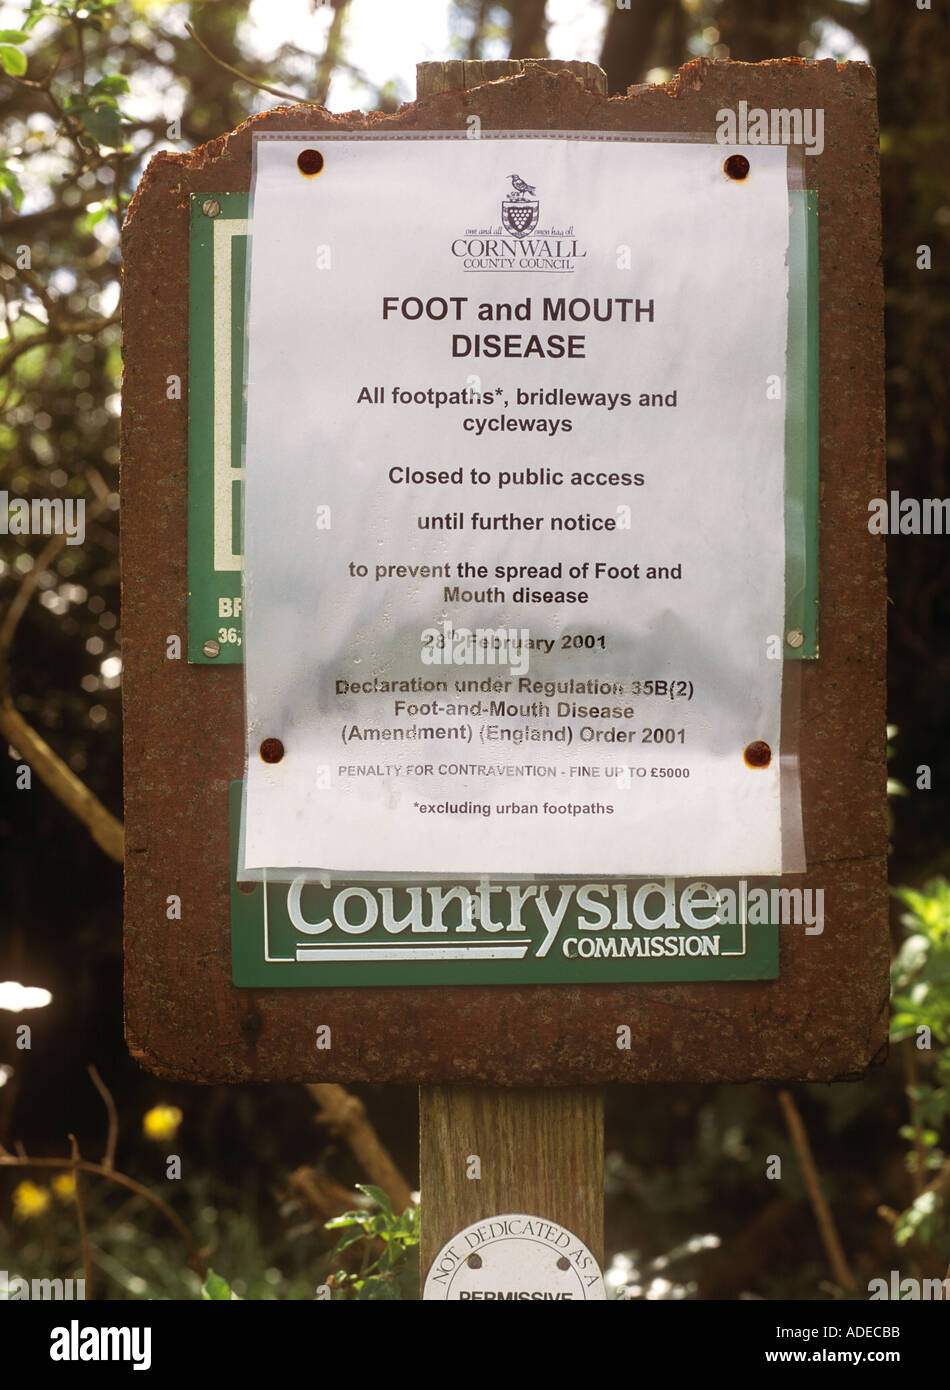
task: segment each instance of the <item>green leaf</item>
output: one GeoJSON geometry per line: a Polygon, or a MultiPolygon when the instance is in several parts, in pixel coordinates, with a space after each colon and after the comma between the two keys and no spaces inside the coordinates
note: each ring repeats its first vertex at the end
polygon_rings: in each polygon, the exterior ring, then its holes
{"type": "Polygon", "coordinates": [[[23,190],[15,174],[5,166],[0,165],[0,191],[6,192],[12,203],[15,211],[19,211],[23,200],[23,190]]]}
{"type": "Polygon", "coordinates": [[[349,1211],[329,1220],[325,1224],[325,1229],[331,1230],[336,1229],[341,1229],[353,1226],[358,1226],[362,1233],[369,1233],[374,1219],[370,1213],[358,1211],[349,1211]]]}
{"type": "Polygon", "coordinates": [[[386,1193],[380,1187],[373,1185],[369,1185],[357,1184],[358,1189],[371,1198],[382,1211],[391,1217],[394,1215],[392,1205],[386,1193]]]}
{"type": "Polygon", "coordinates": [[[401,1299],[407,1301],[419,1301],[419,1275],[418,1260],[414,1263],[411,1262],[401,1270],[398,1276],[398,1283],[401,1299]]]}
{"type": "Polygon", "coordinates": [[[102,93],[110,95],[121,95],[129,92],[130,86],[128,79],[124,75],[115,73],[102,76],[90,89],[92,93],[102,93]]]}
{"type": "Polygon", "coordinates": [[[29,10],[25,20],[27,29],[32,29],[40,19],[44,18],[48,7],[43,2],[43,0],[30,0],[29,10]]]}
{"type": "Polygon", "coordinates": [[[0,30],[0,43],[17,45],[26,42],[29,36],[26,32],[21,30],[10,29],[8,30],[0,30]]]}
{"type": "Polygon", "coordinates": [[[232,1296],[231,1289],[227,1281],[209,1268],[201,1292],[203,1301],[230,1301],[232,1296]]]}
{"type": "Polygon", "coordinates": [[[94,109],[87,109],[82,114],[82,126],[99,144],[114,148],[121,143],[120,126],[121,122],[119,112],[109,106],[101,106],[94,109]]]}
{"type": "Polygon", "coordinates": [[[919,1234],[922,1239],[927,1239],[932,1217],[939,1211],[940,1203],[938,1196],[932,1192],[924,1192],[917,1197],[911,1207],[902,1213],[894,1229],[895,1242],[899,1245],[904,1245],[914,1234],[919,1234]]]}
{"type": "Polygon", "coordinates": [[[342,1236],[332,1251],[334,1257],[338,1255],[343,1251],[353,1245],[365,1239],[364,1232],[358,1231],[352,1234],[342,1236]]]}
{"type": "Polygon", "coordinates": [[[109,212],[109,208],[108,204],[102,203],[90,205],[83,220],[83,230],[90,231],[108,216],[109,212]]]}
{"type": "Polygon", "coordinates": [[[400,1300],[398,1285],[390,1278],[379,1278],[372,1276],[363,1281],[358,1287],[356,1296],[358,1301],[400,1300]]]}
{"type": "Polygon", "coordinates": [[[0,44],[0,63],[7,73],[14,76],[21,76],[27,71],[27,60],[25,55],[16,47],[6,44],[0,44]]]}

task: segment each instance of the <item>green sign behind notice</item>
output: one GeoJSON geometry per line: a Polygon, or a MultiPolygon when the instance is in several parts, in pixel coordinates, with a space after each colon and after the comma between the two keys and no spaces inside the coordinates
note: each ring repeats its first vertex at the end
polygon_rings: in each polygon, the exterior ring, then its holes
{"type": "Polygon", "coordinates": [[[243,662],[242,528],[243,516],[244,307],[249,195],[234,193],[192,196],[190,209],[189,414],[188,661],[201,664],[234,664],[243,662]]]}
{"type": "Polygon", "coordinates": [[[819,932],[823,923],[806,893],[779,888],[779,881],[723,879],[713,883],[688,880],[488,881],[372,883],[340,880],[327,887],[311,878],[239,884],[236,878],[242,783],[230,784],[233,983],[240,986],[342,986],[559,983],[595,983],[773,979],[778,977],[778,920],[788,921],[801,930],[819,932]]]}

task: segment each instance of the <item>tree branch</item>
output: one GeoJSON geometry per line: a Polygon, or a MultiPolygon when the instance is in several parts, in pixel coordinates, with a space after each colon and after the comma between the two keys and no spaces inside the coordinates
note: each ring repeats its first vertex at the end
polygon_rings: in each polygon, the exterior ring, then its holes
{"type": "Polygon", "coordinates": [[[329,94],[329,88],[333,73],[342,55],[343,45],[343,35],[347,6],[350,0],[339,0],[334,5],[334,10],[324,52],[318,63],[315,78],[313,100],[320,105],[325,105],[329,94]]]}
{"type": "Polygon", "coordinates": [[[0,377],[4,376],[21,355],[35,348],[60,342],[65,336],[85,335],[94,335],[119,322],[121,317],[117,312],[107,318],[95,317],[86,319],[60,320],[49,326],[48,330],[22,338],[11,347],[0,359],[0,377]]]}
{"type": "Polygon", "coordinates": [[[924,1189],[922,1195],[935,1195],[941,1203],[946,1203],[950,1198],[950,1158],[947,1158],[932,1180],[924,1189]]]}
{"type": "MultiPolygon", "coordinates": [[[[9,650],[18,624],[41,575],[66,543],[65,532],[52,538],[22,582],[0,630],[0,732],[18,751],[47,787],[74,816],[84,824],[97,844],[115,861],[121,863],[124,857],[124,827],[21,715],[15,705],[10,687],[9,650]]],[[[91,509],[93,517],[107,504],[100,498],[91,509]]]]}
{"type": "Polygon", "coordinates": [[[0,731],[6,740],[15,747],[48,788],[73,816],[85,825],[94,840],[107,855],[119,864],[124,860],[124,827],[23,718],[16,709],[8,691],[0,694],[0,731]]]}
{"type": "Polygon", "coordinates": [[[110,1091],[103,1081],[95,1065],[89,1064],[87,1070],[106,1107],[108,1123],[106,1149],[102,1162],[102,1166],[110,1170],[114,1169],[114,1162],[118,1133],[118,1117],[114,1099],[110,1091]]]}
{"type": "Polygon", "coordinates": [[[215,55],[197,34],[190,24],[186,22],[184,26],[192,38],[212,61],[222,68],[249,85],[289,101],[295,104],[305,103],[307,99],[259,82],[251,78],[215,55]]]}
{"type": "Polygon", "coordinates": [[[161,1199],[135,1180],[120,1172],[86,1160],[58,1158],[32,1158],[25,1155],[13,1155],[0,1149],[0,1167],[76,1169],[82,1172],[98,1176],[132,1191],[156,1208],[175,1229],[189,1253],[189,1265],[202,1279],[206,1272],[205,1260],[187,1228],[174,1211],[161,1199]]]}
{"type": "Polygon", "coordinates": [[[788,1090],[783,1089],[777,1094],[799,1163],[824,1248],[836,1280],[840,1286],[852,1290],[857,1286],[848,1265],[838,1235],[833,1216],[821,1188],[819,1177],[812,1153],[806,1129],[792,1095],[788,1090]]]}
{"type": "Polygon", "coordinates": [[[59,307],[41,280],[32,270],[17,266],[16,259],[0,247],[0,262],[7,265],[23,283],[29,287],[45,307],[51,324],[58,316],[59,307]]]}
{"type": "Polygon", "coordinates": [[[664,8],[664,0],[642,0],[634,10],[611,9],[604,35],[600,59],[600,65],[607,73],[608,89],[611,94],[626,92],[628,87],[641,81],[651,65],[650,60],[654,52],[657,31],[664,8]]]}
{"type": "Polygon", "coordinates": [[[482,46],[490,7],[493,0],[477,0],[473,21],[473,26],[467,42],[466,58],[474,61],[482,56],[482,46]]]}
{"type": "Polygon", "coordinates": [[[79,1170],[81,1159],[77,1141],[74,1135],[70,1133],[69,1137],[71,1145],[74,1192],[84,1271],[84,1300],[92,1300],[93,1272],[82,1188],[82,1179],[79,1170]]]}
{"type": "MultiPolygon", "coordinates": [[[[62,221],[71,221],[84,214],[90,203],[98,201],[102,190],[97,188],[89,196],[76,204],[68,206],[58,202],[34,212],[8,215],[0,220],[0,235],[14,237],[28,235],[47,226],[62,221]]],[[[163,121],[162,128],[168,123],[163,121]]]]}
{"type": "Polygon", "coordinates": [[[918,1081],[915,1050],[912,1039],[906,1037],[900,1045],[900,1050],[904,1072],[905,1086],[911,1126],[914,1136],[914,1146],[916,1161],[913,1176],[912,1174],[915,1198],[922,1192],[925,1182],[925,1156],[922,1142],[918,1103],[913,1099],[912,1092],[918,1081]]]}
{"type": "Polygon", "coordinates": [[[548,56],[546,37],[547,29],[546,0],[520,0],[516,3],[506,0],[505,6],[511,17],[509,40],[509,58],[542,58],[548,56]]]}
{"type": "Polygon", "coordinates": [[[307,1084],[306,1089],[321,1108],[316,1122],[326,1125],[343,1136],[370,1179],[387,1194],[396,1212],[402,1212],[412,1204],[411,1190],[368,1119],[363,1103],[338,1084],[307,1084]]]}

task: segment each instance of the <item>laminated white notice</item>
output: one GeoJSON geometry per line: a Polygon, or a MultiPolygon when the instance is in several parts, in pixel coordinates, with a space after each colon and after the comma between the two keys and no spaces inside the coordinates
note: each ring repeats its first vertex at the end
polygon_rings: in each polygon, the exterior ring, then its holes
{"type": "Polygon", "coordinates": [[[768,875],[782,872],[781,715],[785,553],[784,472],[788,206],[785,147],[743,147],[548,132],[484,133],[480,140],[435,133],[256,136],[248,317],[245,543],[247,766],[241,870],[394,876],[768,875]]]}

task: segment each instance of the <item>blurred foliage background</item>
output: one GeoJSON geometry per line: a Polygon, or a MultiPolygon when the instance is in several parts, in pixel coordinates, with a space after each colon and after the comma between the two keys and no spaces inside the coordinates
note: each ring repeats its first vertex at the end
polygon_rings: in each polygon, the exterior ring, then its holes
{"type": "MultiPolygon", "coordinates": [[[[342,109],[391,110],[414,95],[412,63],[425,57],[577,57],[603,62],[612,93],[638,82],[667,80],[688,58],[861,57],[875,65],[879,79],[888,350],[887,395],[890,486],[908,497],[947,496],[947,432],[950,26],[945,9],[922,10],[904,0],[633,0],[628,10],[600,0],[471,0],[392,7],[383,0],[216,0],[193,4],[146,0],[0,4],[0,483],[11,497],[86,499],[86,543],[44,554],[45,538],[0,534],[0,715],[14,708],[114,817],[121,817],[119,528],[120,292],[119,225],[142,168],[156,149],[190,149],[276,103],[256,82],[342,109]],[[932,270],[917,269],[919,245],[932,247],[932,270]]],[[[120,869],[34,773],[28,790],[8,719],[0,736],[0,979],[48,989],[52,1003],[17,1013],[17,993],[0,995],[0,1143],[36,1156],[69,1156],[68,1133],[96,1163],[106,1149],[107,1111],[85,1068],[94,1063],[117,1106],[116,1166],[167,1203],[239,1295],[255,1298],[308,1298],[339,1264],[325,1218],[370,1202],[352,1189],[367,1177],[341,1139],[314,1125],[314,1100],[302,1086],[195,1089],[164,1084],[136,1068],[122,1043],[120,869]],[[181,1178],[167,1178],[169,1153],[181,1158],[181,1178]]],[[[891,661],[889,675],[894,788],[892,881],[919,887],[895,903],[894,1039],[890,1062],[864,1082],[794,1090],[857,1297],[890,1268],[933,1278],[948,1265],[950,977],[950,726],[950,554],[946,537],[889,538],[891,661]],[[930,1028],[933,1047],[920,1049],[918,1028],[930,1028]]],[[[850,1296],[842,1270],[830,1267],[775,1087],[676,1087],[608,1090],[607,1232],[612,1284],[635,1297],[814,1299],[850,1296]],[[765,1179],[768,1155],[784,1155],[782,1182],[765,1179]]],[[[82,1177],[96,1297],[199,1297],[200,1281],[168,1216],[133,1189],[82,1177]]],[[[28,1278],[81,1274],[82,1259],[68,1170],[0,1168],[0,1267],[28,1278]]],[[[411,1186],[417,1182],[416,1099],[411,1088],[360,1088],[371,1119],[411,1186]]]]}

